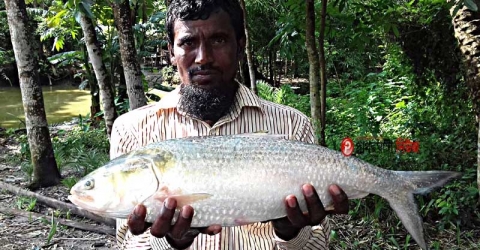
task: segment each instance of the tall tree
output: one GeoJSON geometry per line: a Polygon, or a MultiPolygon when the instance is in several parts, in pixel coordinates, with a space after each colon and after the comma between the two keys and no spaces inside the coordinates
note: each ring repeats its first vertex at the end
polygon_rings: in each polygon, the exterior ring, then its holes
{"type": "Polygon", "coordinates": [[[129,0],[122,0],[120,1],[113,1],[112,6],[114,14],[114,17],[119,35],[120,50],[126,83],[128,96],[129,98],[130,110],[136,109],[145,105],[147,102],[143,87],[142,79],[142,75],[139,62],[137,58],[131,19],[131,11],[129,3],[129,0]]]}
{"type": "Polygon", "coordinates": [[[83,11],[80,11],[80,22],[84,36],[87,49],[90,60],[94,70],[99,88],[101,102],[103,109],[104,113],[104,117],[108,136],[110,136],[113,123],[116,117],[116,114],[114,102],[114,92],[113,87],[111,84],[110,77],[102,60],[102,49],[99,44],[97,38],[95,30],[92,19],[86,15],[83,11]]]}
{"type": "Polygon", "coordinates": [[[319,52],[320,79],[321,92],[320,103],[321,101],[320,121],[321,125],[320,126],[320,145],[326,146],[325,129],[326,131],[326,96],[327,80],[325,52],[325,40],[326,18],[327,6],[328,0],[321,0],[322,6],[321,4],[320,24],[319,39],[318,37],[319,44],[318,48],[319,52]]]}
{"type": "Polygon", "coordinates": [[[465,6],[461,7],[455,14],[456,5],[452,6],[451,12],[453,16],[452,22],[454,27],[455,36],[458,40],[460,49],[463,55],[466,73],[465,79],[470,89],[470,94],[472,99],[475,112],[479,125],[478,130],[477,153],[477,178],[478,188],[480,191],[480,12],[478,8],[480,5],[480,0],[469,0],[465,2],[465,6]]]}
{"type": "Polygon", "coordinates": [[[27,14],[24,0],[5,0],[9,27],[13,48],[17,65],[23,104],[24,108],[28,141],[29,143],[33,168],[33,178],[29,188],[34,189],[40,187],[45,187],[59,184],[61,177],[54,157],[54,153],[47,123],[42,92],[38,76],[38,65],[35,58],[35,54],[31,44],[32,39],[30,30],[28,24],[29,20],[27,14]]]}
{"type": "Polygon", "coordinates": [[[256,85],[255,70],[253,59],[252,51],[251,48],[250,37],[247,19],[247,13],[244,0],[240,0],[241,7],[243,12],[244,21],[245,39],[245,52],[247,57],[247,61],[249,72],[250,83],[250,87],[254,93],[258,93],[256,85]]]}
{"type": "Polygon", "coordinates": [[[316,46],[315,37],[315,13],[314,0],[306,0],[306,34],[305,38],[306,44],[309,63],[309,73],[310,91],[310,95],[311,115],[314,128],[316,135],[320,134],[321,128],[321,106],[319,92],[320,94],[320,68],[318,51],[316,46]]]}

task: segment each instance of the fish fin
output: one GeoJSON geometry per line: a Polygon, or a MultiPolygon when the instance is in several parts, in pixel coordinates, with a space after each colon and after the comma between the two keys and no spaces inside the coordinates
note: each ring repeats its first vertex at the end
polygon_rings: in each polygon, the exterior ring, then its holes
{"type": "Polygon", "coordinates": [[[194,194],[189,194],[169,195],[165,196],[164,194],[161,194],[155,197],[162,202],[167,198],[174,198],[177,202],[177,207],[181,208],[185,205],[190,205],[196,202],[207,199],[213,196],[213,195],[206,193],[192,193],[194,194]]]}
{"type": "Polygon", "coordinates": [[[334,205],[332,204],[330,204],[324,207],[325,212],[326,211],[333,211],[334,209],[334,205]]]}
{"type": "Polygon", "coordinates": [[[407,197],[402,197],[390,198],[389,203],[392,208],[400,219],[407,230],[411,235],[418,245],[424,250],[428,249],[427,246],[424,235],[422,218],[418,212],[418,208],[414,198],[413,193],[410,193],[405,196],[407,197]]]}
{"type": "MultiPolygon", "coordinates": [[[[349,200],[350,199],[360,199],[366,197],[370,193],[359,190],[355,189],[355,188],[344,185],[341,186],[342,189],[346,194],[349,200]]],[[[334,210],[334,206],[332,202],[329,202],[329,204],[326,204],[325,209],[326,211],[330,211],[334,210]]]]}
{"type": "Polygon", "coordinates": [[[444,185],[451,179],[459,177],[461,173],[442,171],[419,171],[415,172],[411,171],[394,171],[408,184],[399,186],[405,187],[402,189],[397,189],[390,191],[392,193],[385,193],[381,195],[383,198],[387,199],[390,205],[402,222],[405,227],[419,246],[423,249],[428,249],[424,236],[423,224],[422,219],[418,211],[418,208],[413,195],[416,194],[425,194],[431,191],[435,188],[444,185]]]}
{"type": "Polygon", "coordinates": [[[349,200],[350,199],[360,199],[366,197],[370,193],[363,191],[348,187],[349,186],[341,186],[342,189],[346,194],[349,200]]]}
{"type": "Polygon", "coordinates": [[[432,191],[432,189],[443,186],[449,181],[455,178],[459,178],[462,174],[458,172],[448,171],[395,171],[395,172],[408,180],[412,184],[416,187],[413,191],[414,194],[420,194],[424,195],[432,191]]]}
{"type": "Polygon", "coordinates": [[[237,218],[235,219],[234,220],[235,226],[243,226],[254,223],[257,221],[246,219],[248,218],[237,218]]]}

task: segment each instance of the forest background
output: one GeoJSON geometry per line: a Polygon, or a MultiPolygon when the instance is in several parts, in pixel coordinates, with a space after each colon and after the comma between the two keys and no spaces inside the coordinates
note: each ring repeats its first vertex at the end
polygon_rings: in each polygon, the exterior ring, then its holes
{"type": "MultiPolygon", "coordinates": [[[[383,168],[398,170],[450,170],[463,172],[463,177],[437,192],[418,198],[422,215],[434,239],[430,243],[431,248],[475,249],[479,247],[480,217],[477,173],[480,145],[479,121],[480,85],[480,16],[478,0],[453,1],[431,0],[394,1],[366,0],[303,1],[299,0],[244,0],[243,4],[247,20],[248,48],[238,76],[239,81],[255,90],[262,98],[294,107],[313,118],[320,144],[339,150],[343,139],[349,136],[355,143],[354,155],[383,168]],[[413,149],[410,144],[398,144],[405,139],[417,142],[418,148],[413,149]]],[[[35,85],[59,84],[66,81],[92,93],[89,116],[81,116],[75,129],[51,133],[46,136],[53,150],[53,161],[38,163],[41,157],[28,135],[17,129],[4,129],[0,132],[3,141],[16,141],[20,149],[1,157],[2,164],[18,166],[29,182],[24,185],[33,189],[59,184],[69,188],[80,178],[108,160],[108,135],[115,118],[128,111],[158,100],[178,83],[174,68],[169,64],[164,23],[167,1],[141,0],[121,1],[57,0],[27,0],[25,6],[32,50],[31,58],[38,65],[35,85]]],[[[408,248],[414,245],[385,201],[372,196],[360,201],[353,201],[348,220],[331,234],[336,247],[347,249],[366,248],[408,248]],[[369,228],[369,232],[345,233],[351,219],[369,228]],[[373,235],[369,241],[362,241],[362,234],[373,235]]],[[[22,2],[9,0],[0,5],[0,42],[0,86],[21,86],[7,19],[9,2],[22,2]]]]}

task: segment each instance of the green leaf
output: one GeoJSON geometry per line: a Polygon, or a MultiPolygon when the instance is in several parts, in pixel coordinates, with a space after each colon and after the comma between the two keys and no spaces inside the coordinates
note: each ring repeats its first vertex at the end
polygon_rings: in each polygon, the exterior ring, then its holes
{"type": "Polygon", "coordinates": [[[472,11],[476,11],[474,12],[478,11],[478,7],[474,1],[472,0],[465,0],[464,3],[467,8],[472,11]]]}
{"type": "Polygon", "coordinates": [[[400,35],[397,25],[392,25],[392,29],[394,33],[395,37],[400,37],[400,35]]]}
{"type": "Polygon", "coordinates": [[[395,108],[400,109],[408,107],[407,106],[406,104],[405,106],[405,101],[400,101],[402,102],[397,103],[397,105],[395,105],[395,108]]]}
{"type": "Polygon", "coordinates": [[[51,240],[57,231],[57,229],[58,223],[55,223],[55,221],[53,213],[52,212],[51,222],[51,226],[47,239],[47,244],[49,244],[51,240]]]}
{"type": "Polygon", "coordinates": [[[64,44],[64,40],[63,37],[56,37],[54,41],[54,48],[52,48],[52,52],[55,48],[57,51],[61,51],[59,50],[63,49],[64,44]]]}
{"type": "Polygon", "coordinates": [[[70,32],[73,39],[77,38],[76,37],[77,32],[75,30],[71,30],[70,32]]]}

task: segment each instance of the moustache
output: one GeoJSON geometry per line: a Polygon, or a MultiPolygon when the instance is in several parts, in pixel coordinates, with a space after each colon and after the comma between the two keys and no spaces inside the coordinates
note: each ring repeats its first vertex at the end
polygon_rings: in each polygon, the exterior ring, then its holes
{"type": "Polygon", "coordinates": [[[188,70],[188,74],[190,78],[192,77],[199,72],[206,71],[219,71],[216,68],[208,64],[206,65],[204,65],[193,67],[189,69],[188,70]]]}

